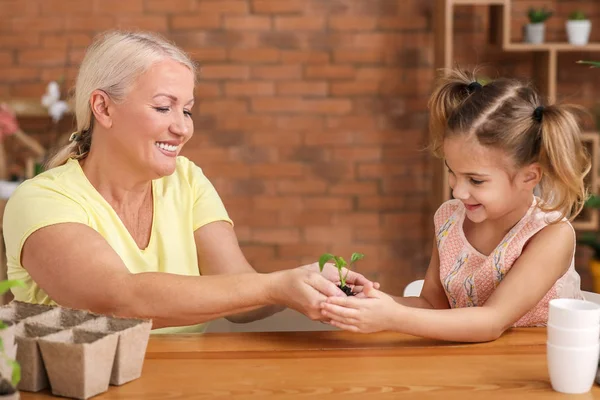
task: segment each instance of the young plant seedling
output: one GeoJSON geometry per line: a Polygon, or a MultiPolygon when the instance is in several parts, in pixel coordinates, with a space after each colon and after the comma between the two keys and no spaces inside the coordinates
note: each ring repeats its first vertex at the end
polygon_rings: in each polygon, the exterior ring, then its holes
{"type": "Polygon", "coordinates": [[[346,285],[346,279],[351,267],[353,266],[355,262],[362,259],[364,255],[360,253],[354,253],[351,255],[350,264],[348,264],[342,257],[333,255],[334,254],[326,253],[320,257],[319,262],[319,268],[322,273],[325,264],[331,260],[333,260],[334,265],[337,269],[339,274],[340,282],[338,286],[347,296],[352,296],[356,295],[353,293],[351,288],[346,285]],[[345,274],[341,273],[344,267],[347,267],[347,270],[345,274]]]}

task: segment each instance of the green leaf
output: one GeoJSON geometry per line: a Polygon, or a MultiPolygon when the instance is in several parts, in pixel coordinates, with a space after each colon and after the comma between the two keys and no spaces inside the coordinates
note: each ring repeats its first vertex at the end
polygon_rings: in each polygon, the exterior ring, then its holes
{"type": "Polygon", "coordinates": [[[334,255],[329,253],[324,253],[319,259],[319,266],[320,272],[322,272],[325,264],[332,259],[336,259],[334,255]]]}
{"type": "Polygon", "coordinates": [[[364,258],[364,254],[358,253],[353,253],[351,256],[351,264],[355,263],[357,261],[362,260],[360,259],[364,258]]]}
{"type": "Polygon", "coordinates": [[[6,280],[4,281],[0,281],[0,295],[5,293],[12,288],[18,286],[25,287],[25,283],[20,280],[6,280]]]}
{"type": "Polygon", "coordinates": [[[12,372],[12,379],[11,379],[13,386],[17,386],[21,379],[21,369],[20,364],[16,361],[14,360],[10,360],[13,369],[12,372]]]}
{"type": "Polygon", "coordinates": [[[569,20],[574,20],[578,21],[587,20],[587,18],[584,12],[580,10],[576,10],[569,14],[569,20]]]}
{"type": "Polygon", "coordinates": [[[586,200],[585,205],[585,207],[589,208],[593,208],[596,209],[600,208],[600,196],[598,196],[594,194],[593,194],[586,200]]]}
{"type": "Polygon", "coordinates": [[[340,269],[346,266],[347,266],[347,262],[345,261],[343,257],[339,256],[336,256],[335,258],[338,269],[340,269]]]}
{"type": "Polygon", "coordinates": [[[579,64],[589,65],[593,68],[600,68],[600,62],[596,61],[588,61],[580,60],[576,62],[579,64]]]}

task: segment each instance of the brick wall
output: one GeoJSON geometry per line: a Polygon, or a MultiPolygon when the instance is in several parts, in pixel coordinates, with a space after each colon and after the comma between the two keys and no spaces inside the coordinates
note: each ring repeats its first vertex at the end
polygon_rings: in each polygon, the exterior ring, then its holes
{"type": "MultiPolygon", "coordinates": [[[[424,275],[431,249],[431,158],[423,149],[426,144],[426,103],[433,79],[432,0],[409,0],[0,0],[0,97],[40,97],[48,81],[66,76],[66,88],[71,84],[86,46],[96,32],[115,27],[160,31],[188,51],[202,67],[194,115],[196,134],[184,153],[201,166],[218,189],[234,221],[245,255],[259,271],[272,271],[314,261],[325,251],[347,256],[355,250],[367,254],[358,269],[370,277],[380,280],[385,291],[399,294],[406,283],[424,275]]],[[[481,46],[487,20],[480,8],[462,7],[457,22],[458,60],[464,63],[492,61],[499,71],[526,77],[529,73],[527,56],[499,54],[481,46]]],[[[560,72],[565,93],[590,104],[594,96],[585,79],[599,80],[568,59],[560,72]]],[[[514,12],[522,12],[525,3],[553,3],[566,13],[570,2],[517,2],[514,12]]],[[[598,18],[600,7],[591,0],[574,2],[584,6],[598,18]]],[[[33,130],[44,131],[44,123],[25,121],[33,130]]],[[[555,25],[550,35],[559,35],[560,25],[555,25]]]]}

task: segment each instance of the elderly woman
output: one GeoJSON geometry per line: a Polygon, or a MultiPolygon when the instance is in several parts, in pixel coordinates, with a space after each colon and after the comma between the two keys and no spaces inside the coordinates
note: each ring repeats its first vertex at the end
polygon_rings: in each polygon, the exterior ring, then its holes
{"type": "MultiPolygon", "coordinates": [[[[71,136],[71,143],[50,159],[48,171],[20,185],[7,204],[4,219],[9,278],[24,280],[25,287],[13,289],[15,299],[28,302],[60,305],[108,314],[153,319],[154,328],[168,328],[172,331],[202,331],[204,322],[224,316],[235,322],[246,322],[266,317],[289,306],[314,319],[321,319],[320,304],[329,296],[344,295],[336,285],[337,270],[328,265],[322,275],[315,264],[267,274],[256,273],[242,254],[228,214],[214,187],[199,167],[179,154],[194,132],[192,114],[194,99],[195,67],[186,54],[160,37],[151,34],[110,32],[101,36],[90,46],[81,65],[75,89],[75,110],[78,130],[71,136]]],[[[371,283],[359,274],[350,272],[348,281],[359,287],[371,283]]]]}

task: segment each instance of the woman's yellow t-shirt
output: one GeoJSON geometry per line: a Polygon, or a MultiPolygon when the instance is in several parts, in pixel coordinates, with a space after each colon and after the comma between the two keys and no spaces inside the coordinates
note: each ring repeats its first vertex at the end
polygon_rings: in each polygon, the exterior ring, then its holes
{"type": "MultiPolygon", "coordinates": [[[[21,184],[8,201],[5,209],[3,226],[6,249],[9,279],[18,279],[25,282],[25,287],[13,288],[15,300],[43,304],[55,304],[48,296],[32,279],[20,263],[22,247],[29,236],[38,229],[55,224],[68,222],[85,224],[100,233],[121,258],[131,273],[150,272],[161,272],[194,276],[200,275],[193,231],[209,223],[217,221],[231,221],[218,193],[199,167],[181,155],[177,160],[175,172],[171,175],[152,181],[154,209],[151,235],[147,248],[140,249],[114,210],[87,179],[78,161],[71,159],[64,165],[51,169],[21,184]]],[[[153,333],[204,331],[205,324],[187,327],[158,329],[153,333]]]]}

